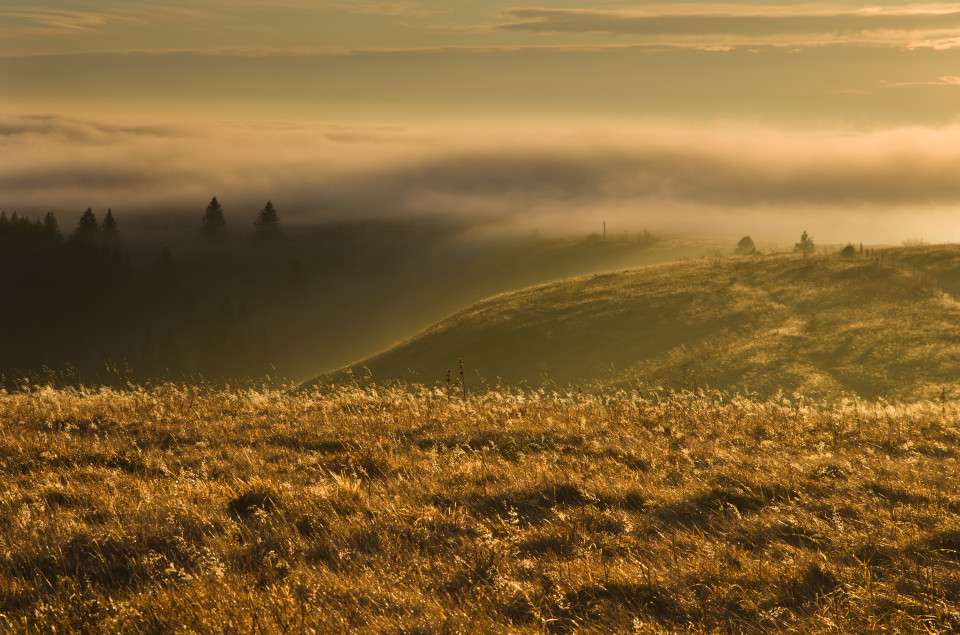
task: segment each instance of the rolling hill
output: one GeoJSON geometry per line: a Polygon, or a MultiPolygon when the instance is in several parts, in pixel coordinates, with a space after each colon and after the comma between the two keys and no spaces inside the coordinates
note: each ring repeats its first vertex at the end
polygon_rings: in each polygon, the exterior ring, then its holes
{"type": "Polygon", "coordinates": [[[386,351],[313,381],[338,381],[346,377],[444,384],[450,370],[454,381],[459,377],[458,358],[464,361],[467,389],[490,385],[582,385],[584,389],[599,390],[655,385],[671,388],[715,388],[730,391],[766,394],[799,392],[811,397],[850,395],[868,398],[912,399],[938,397],[960,377],[960,306],[941,293],[932,277],[882,264],[870,258],[810,257],[784,254],[752,257],[687,261],[575,278],[498,295],[467,308],[386,351]]]}

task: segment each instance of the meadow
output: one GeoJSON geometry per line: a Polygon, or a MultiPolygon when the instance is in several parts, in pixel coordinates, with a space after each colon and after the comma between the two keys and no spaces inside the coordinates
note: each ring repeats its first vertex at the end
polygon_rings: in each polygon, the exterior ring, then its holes
{"type": "Polygon", "coordinates": [[[646,384],[609,392],[467,391],[455,382],[448,388],[352,385],[293,390],[272,387],[161,383],[144,388],[62,388],[34,385],[0,395],[0,631],[112,633],[365,633],[955,632],[960,626],[960,402],[946,398],[905,403],[855,399],[809,401],[794,395],[763,399],[698,391],[666,391],[646,384]]]}

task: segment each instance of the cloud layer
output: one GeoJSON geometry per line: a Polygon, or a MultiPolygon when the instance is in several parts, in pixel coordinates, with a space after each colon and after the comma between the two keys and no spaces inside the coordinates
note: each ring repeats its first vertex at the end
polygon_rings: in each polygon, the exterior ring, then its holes
{"type": "MultiPolygon", "coordinates": [[[[934,129],[908,128],[869,133],[797,133],[769,128],[639,125],[629,128],[455,128],[366,128],[287,125],[109,125],[52,117],[10,117],[0,120],[0,154],[17,158],[0,175],[0,209],[38,214],[50,208],[70,213],[91,206],[128,213],[197,211],[215,194],[234,215],[251,214],[271,198],[290,220],[317,221],[378,217],[435,215],[470,222],[523,227],[593,227],[599,218],[616,219],[624,226],[680,231],[687,229],[733,231],[747,219],[792,233],[799,219],[816,217],[853,226],[867,218],[882,219],[908,235],[922,233],[945,210],[960,204],[960,127],[934,129]]],[[[863,226],[863,232],[877,234],[878,226],[863,226]]]]}
{"type": "Polygon", "coordinates": [[[771,5],[729,2],[671,3],[634,3],[631,9],[603,9],[589,3],[537,7],[521,1],[513,5],[495,0],[466,3],[442,3],[436,0],[338,0],[323,3],[295,0],[268,2],[261,0],[144,1],[116,0],[105,5],[87,0],[38,0],[34,3],[0,7],[0,35],[8,36],[0,45],[0,52],[8,56],[81,52],[147,50],[153,51],[192,50],[230,51],[253,50],[346,50],[421,49],[467,45],[475,47],[566,45],[614,46],[625,43],[653,43],[677,46],[809,46],[828,43],[942,48],[955,46],[960,36],[960,3],[892,4],[885,6],[856,6],[848,2],[788,3],[771,5]]]}
{"type": "Polygon", "coordinates": [[[930,41],[943,42],[960,34],[960,5],[910,5],[853,9],[842,6],[796,4],[771,6],[709,4],[705,5],[680,5],[679,9],[672,7],[649,7],[643,10],[612,10],[529,8],[509,9],[504,14],[509,21],[495,27],[501,30],[569,34],[584,33],[640,36],[658,41],[702,39],[729,44],[778,44],[785,45],[827,43],[886,43],[908,45],[930,41]]]}
{"type": "Polygon", "coordinates": [[[0,34],[8,35],[61,36],[92,34],[101,36],[110,31],[131,26],[141,27],[152,22],[169,22],[199,19],[210,20],[214,18],[213,14],[192,8],[158,3],[113,3],[108,9],[82,9],[83,2],[65,9],[53,6],[31,5],[0,7],[0,34]]]}

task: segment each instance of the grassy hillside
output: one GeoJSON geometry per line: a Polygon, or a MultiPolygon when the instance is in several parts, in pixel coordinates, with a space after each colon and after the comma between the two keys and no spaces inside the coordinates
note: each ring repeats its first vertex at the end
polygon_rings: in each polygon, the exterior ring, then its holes
{"type": "Polygon", "coordinates": [[[878,257],[882,252],[883,263],[891,263],[895,266],[930,277],[945,291],[956,298],[960,295],[960,245],[956,244],[926,245],[916,245],[888,248],[876,253],[878,257]]]}
{"type": "Polygon", "coordinates": [[[147,390],[31,390],[0,394],[0,633],[379,633],[956,632],[960,625],[960,471],[960,402],[922,403],[896,408],[878,403],[728,400],[707,396],[622,393],[605,396],[483,393],[462,400],[439,391],[366,390],[302,393],[163,385],[147,390]]]}
{"type": "Polygon", "coordinates": [[[377,381],[399,378],[431,384],[444,381],[449,368],[457,380],[457,359],[464,359],[466,386],[476,388],[484,382],[537,385],[545,381],[596,388],[653,383],[682,388],[706,387],[768,394],[797,391],[812,396],[848,394],[868,397],[911,398],[936,396],[960,374],[960,308],[940,294],[933,280],[864,258],[844,259],[834,255],[805,258],[791,254],[683,262],[571,279],[493,297],[458,313],[397,346],[348,369],[357,377],[371,376],[377,381]]]}
{"type": "MultiPolygon", "coordinates": [[[[725,245],[722,241],[703,239],[619,237],[602,240],[598,237],[554,238],[476,238],[461,228],[435,228],[368,224],[362,227],[331,228],[287,242],[282,249],[299,254],[304,270],[303,287],[293,299],[275,298],[258,306],[251,301],[251,321],[267,331],[276,344],[274,362],[281,375],[301,382],[324,370],[331,370],[384,349],[457,310],[498,293],[593,272],[674,261],[682,257],[698,257],[725,245]]],[[[242,297],[256,271],[248,275],[232,275],[237,297],[242,297]]]]}
{"type": "MultiPolygon", "coordinates": [[[[284,227],[283,235],[267,240],[232,231],[216,239],[199,233],[196,221],[178,223],[159,219],[153,224],[128,227],[121,218],[122,232],[106,234],[92,226],[84,233],[60,234],[53,215],[47,221],[0,215],[0,267],[10,273],[3,299],[18,310],[0,313],[0,386],[15,388],[22,377],[61,377],[70,381],[112,383],[201,376],[210,379],[278,376],[301,381],[380,351],[456,310],[497,293],[586,273],[699,256],[725,245],[723,241],[652,237],[647,233],[601,237],[540,238],[484,234],[468,225],[434,220],[406,220],[284,227]]],[[[97,221],[92,210],[83,217],[97,221]]]]}

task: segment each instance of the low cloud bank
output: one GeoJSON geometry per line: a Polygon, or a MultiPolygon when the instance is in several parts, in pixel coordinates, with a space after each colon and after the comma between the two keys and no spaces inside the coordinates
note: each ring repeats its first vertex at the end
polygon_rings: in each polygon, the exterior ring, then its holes
{"type": "Polygon", "coordinates": [[[891,239],[938,231],[960,199],[960,128],[906,128],[867,132],[801,132],[737,125],[698,127],[665,124],[583,127],[364,127],[252,123],[119,125],[52,117],[0,117],[0,154],[5,160],[0,177],[0,209],[38,215],[51,208],[68,214],[90,206],[126,213],[200,213],[212,195],[218,196],[230,217],[251,216],[270,198],[291,222],[320,222],[352,219],[433,216],[492,226],[563,231],[597,227],[601,218],[631,231],[642,226],[661,231],[737,232],[743,226],[791,236],[797,227],[862,231],[863,240],[891,239]]]}

